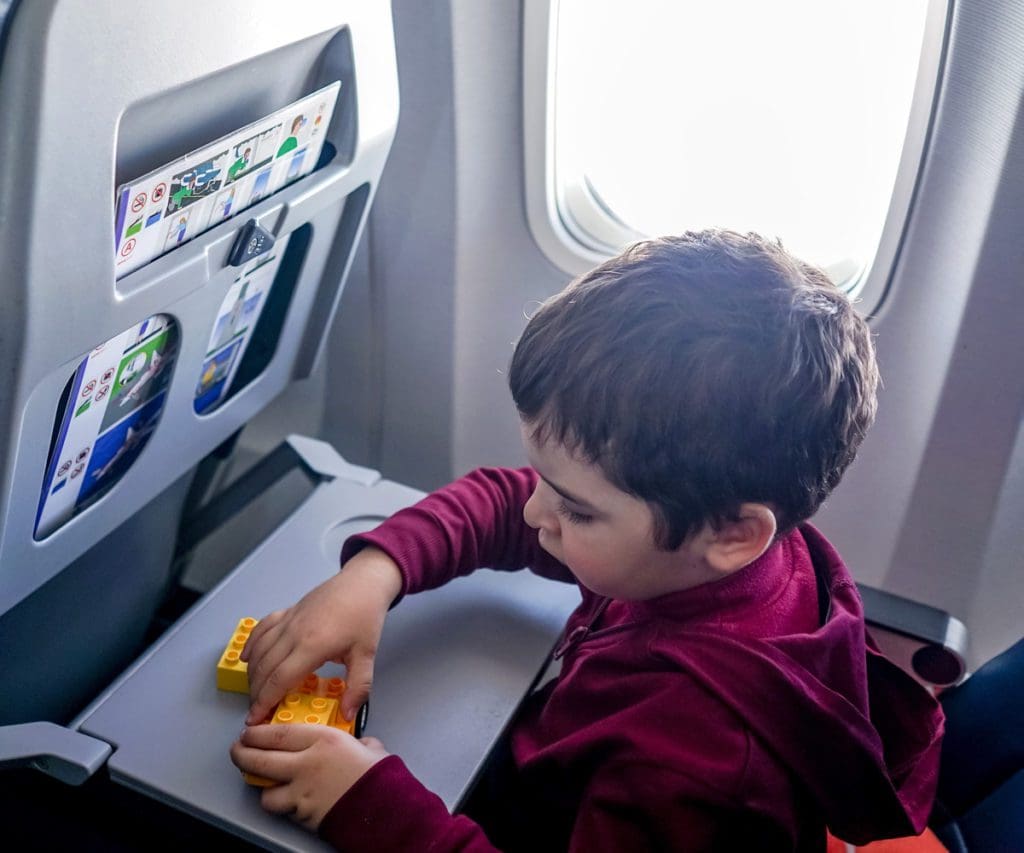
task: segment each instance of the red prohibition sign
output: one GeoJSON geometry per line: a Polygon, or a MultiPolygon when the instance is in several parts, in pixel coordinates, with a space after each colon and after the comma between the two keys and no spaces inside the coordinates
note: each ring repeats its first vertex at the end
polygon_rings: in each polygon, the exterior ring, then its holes
{"type": "Polygon", "coordinates": [[[132,212],[137,213],[142,210],[145,205],[147,197],[146,192],[140,192],[133,200],[131,206],[132,212]]]}
{"type": "Polygon", "coordinates": [[[131,254],[135,247],[136,243],[136,238],[132,237],[124,244],[122,248],[120,253],[122,257],[126,257],[131,254]]]}
{"type": "Polygon", "coordinates": [[[159,202],[163,197],[167,189],[166,184],[162,182],[153,189],[151,195],[151,200],[154,202],[159,202]]]}
{"type": "Polygon", "coordinates": [[[84,397],[90,395],[94,389],[96,385],[96,380],[93,379],[88,381],[81,392],[81,396],[84,397]]]}

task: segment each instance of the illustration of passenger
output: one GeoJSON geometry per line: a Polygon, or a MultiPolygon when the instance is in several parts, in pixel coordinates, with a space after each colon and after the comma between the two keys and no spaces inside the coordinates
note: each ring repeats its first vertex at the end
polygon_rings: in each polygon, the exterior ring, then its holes
{"type": "Polygon", "coordinates": [[[202,162],[171,178],[171,190],[166,214],[169,215],[220,190],[222,182],[220,176],[228,161],[228,153],[226,150],[202,162]]]}
{"type": "Polygon", "coordinates": [[[303,115],[299,114],[294,118],[292,122],[289,136],[283,141],[278,149],[276,156],[279,158],[290,151],[294,150],[298,145],[298,140],[297,136],[300,129],[306,124],[307,120],[303,115]]]}
{"type": "Polygon", "coordinates": [[[171,221],[168,231],[168,234],[165,243],[165,249],[181,243],[186,239],[188,215],[182,215],[171,221]]]}
{"type": "Polygon", "coordinates": [[[133,382],[132,387],[119,398],[118,405],[123,406],[130,401],[135,401],[139,399],[143,389],[148,384],[158,377],[171,362],[173,351],[169,350],[163,354],[158,350],[154,350],[146,368],[141,374],[133,374],[122,377],[121,382],[122,386],[133,382]]]}
{"type": "Polygon", "coordinates": [[[242,154],[231,166],[228,170],[227,177],[229,182],[234,180],[238,174],[248,168],[251,162],[252,152],[252,147],[246,147],[242,154]]]}
{"type": "Polygon", "coordinates": [[[235,187],[231,187],[219,196],[217,200],[215,214],[214,218],[223,220],[230,216],[236,193],[235,187]]]}
{"type": "Polygon", "coordinates": [[[181,183],[177,190],[171,194],[171,210],[183,208],[187,204],[187,200],[195,195],[195,189],[197,181],[197,176],[194,171],[185,175],[181,176],[181,183]]]}
{"type": "Polygon", "coordinates": [[[97,480],[101,479],[114,468],[117,463],[136,451],[141,449],[141,445],[148,437],[155,427],[159,416],[160,409],[156,409],[149,419],[129,425],[125,434],[124,441],[112,457],[103,465],[95,469],[92,473],[92,477],[97,480]]]}

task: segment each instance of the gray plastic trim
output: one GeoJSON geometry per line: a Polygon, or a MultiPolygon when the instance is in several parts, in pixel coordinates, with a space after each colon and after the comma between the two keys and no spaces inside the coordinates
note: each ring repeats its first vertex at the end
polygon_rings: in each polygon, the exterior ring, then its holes
{"type": "Polygon", "coordinates": [[[23,724],[0,727],[0,769],[11,767],[32,767],[71,785],[80,785],[96,772],[107,760],[113,751],[109,743],[50,722],[33,722],[23,724]]]}
{"type": "Polygon", "coordinates": [[[880,629],[920,645],[932,647],[947,656],[950,670],[958,670],[959,674],[954,678],[949,679],[948,683],[956,683],[967,673],[967,662],[968,632],[963,622],[945,611],[859,582],[857,586],[864,605],[865,620],[868,626],[880,629]]]}
{"type": "Polygon", "coordinates": [[[339,478],[366,486],[372,486],[380,480],[381,476],[378,471],[349,463],[327,442],[296,434],[290,434],[285,440],[311,471],[323,477],[332,479],[339,478]]]}

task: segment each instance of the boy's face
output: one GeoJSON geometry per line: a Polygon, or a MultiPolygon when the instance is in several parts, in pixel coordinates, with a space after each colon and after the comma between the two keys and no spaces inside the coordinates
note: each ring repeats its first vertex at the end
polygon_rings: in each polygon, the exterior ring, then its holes
{"type": "Polygon", "coordinates": [[[563,445],[549,441],[539,445],[532,439],[532,426],[524,422],[522,426],[523,441],[531,465],[541,478],[522,512],[526,523],[538,531],[540,546],[570,569],[580,582],[595,593],[622,600],[645,600],[700,584],[715,579],[703,558],[707,540],[707,533],[702,531],[687,539],[680,548],[673,551],[660,550],[654,543],[654,516],[647,503],[621,490],[609,482],[597,466],[567,452],[563,445]]]}

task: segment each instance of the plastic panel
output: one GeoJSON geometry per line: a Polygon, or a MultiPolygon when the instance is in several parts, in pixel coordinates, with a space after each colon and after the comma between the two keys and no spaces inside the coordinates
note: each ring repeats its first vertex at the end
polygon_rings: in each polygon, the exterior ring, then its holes
{"type": "Polygon", "coordinates": [[[131,3],[93,4],[61,0],[41,0],[16,8],[0,70],[0,131],[14,155],[0,163],[0,218],[13,224],[0,233],[4,311],[0,319],[0,613],[10,608],[141,509],[281,392],[296,374],[309,370],[320,344],[303,340],[306,333],[326,328],[395,131],[399,99],[389,3],[306,4],[301,11],[266,0],[210,4],[195,0],[155,7],[142,16],[131,3]],[[327,137],[339,154],[319,170],[114,284],[112,194],[118,182],[269,112],[332,80],[342,79],[342,95],[327,137]],[[117,488],[117,498],[95,503],[42,542],[33,542],[34,500],[42,482],[54,409],[69,375],[96,342],[161,311],[175,316],[182,331],[177,370],[169,387],[166,411],[146,450],[117,488]],[[225,262],[239,230],[251,217],[278,238],[308,224],[313,233],[271,363],[246,387],[210,416],[197,417],[191,403],[212,319],[235,275],[225,262]],[[351,238],[337,242],[351,192],[361,189],[351,238]],[[184,20],[204,21],[184,39],[170,38],[184,20]],[[311,325],[309,314],[329,309],[311,325]]]}

